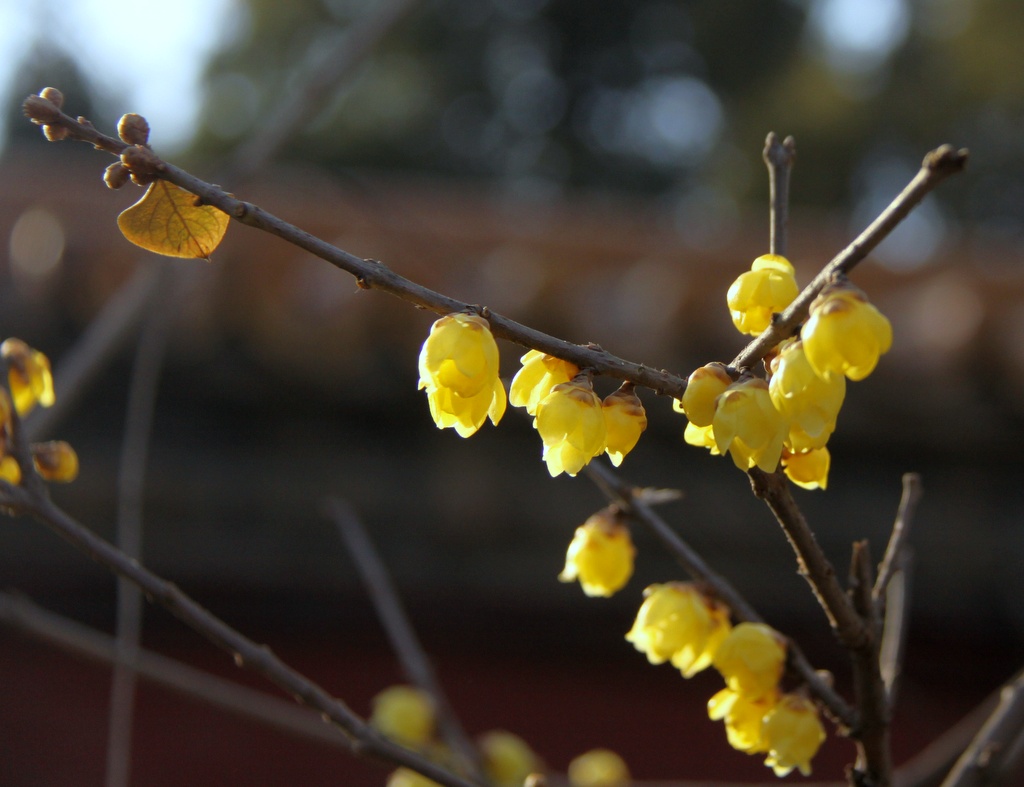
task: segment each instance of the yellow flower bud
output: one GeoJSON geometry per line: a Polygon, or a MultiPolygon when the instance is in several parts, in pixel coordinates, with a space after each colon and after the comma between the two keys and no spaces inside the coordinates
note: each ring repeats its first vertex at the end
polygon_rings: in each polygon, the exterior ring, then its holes
{"type": "Polygon", "coordinates": [[[785,474],[795,484],[806,489],[826,489],[830,464],[830,454],[827,446],[808,451],[792,454],[784,451],[782,458],[782,464],[785,474]]]}
{"type": "Polygon", "coordinates": [[[542,764],[539,758],[522,738],[512,733],[502,730],[494,730],[480,736],[478,744],[486,774],[491,782],[497,787],[521,787],[529,775],[542,769],[542,764]]]}
{"type": "Polygon", "coordinates": [[[641,401],[634,391],[631,383],[625,383],[622,387],[605,398],[602,404],[606,428],[606,451],[613,465],[618,467],[626,454],[634,448],[647,425],[647,417],[641,401]]]}
{"type": "Polygon", "coordinates": [[[63,482],[71,482],[77,477],[79,470],[79,463],[77,455],[73,448],[65,441],[52,441],[51,442],[32,444],[30,449],[36,471],[44,480],[63,482]]]}
{"type": "Polygon", "coordinates": [[[378,731],[402,744],[414,747],[422,747],[429,742],[434,732],[435,718],[432,700],[426,693],[414,687],[403,685],[395,685],[383,690],[372,699],[372,710],[369,722],[378,731]]]}
{"type": "Polygon", "coordinates": [[[609,597],[623,587],[632,575],[635,553],[629,530],[605,509],[590,517],[584,524],[577,528],[567,551],[565,565],[558,578],[561,582],[571,582],[578,579],[585,594],[592,597],[609,597]]]}
{"type": "Polygon", "coordinates": [[[688,678],[709,666],[716,651],[730,631],[729,612],[726,606],[704,595],[691,583],[673,582],[649,586],[644,592],[645,599],[632,626],[626,637],[638,650],[645,653],[650,663],[659,664],[668,660],[688,678]]]}
{"type": "Polygon", "coordinates": [[[14,457],[9,455],[4,455],[0,460],[0,479],[1,479],[13,485],[19,484],[21,480],[21,472],[20,467],[14,457]]]}
{"type": "Polygon", "coordinates": [[[402,767],[389,774],[385,787],[441,787],[438,783],[410,769],[402,767]]]}
{"type": "Polygon", "coordinates": [[[496,426],[506,409],[506,394],[499,376],[499,360],[498,349],[486,320],[476,315],[460,313],[445,316],[434,323],[419,355],[420,389],[426,389],[432,417],[439,428],[453,427],[460,436],[467,437],[475,433],[488,417],[496,426]]]}
{"type": "Polygon", "coordinates": [[[521,357],[522,367],[512,380],[509,393],[509,402],[516,407],[524,407],[530,415],[535,415],[540,401],[547,396],[555,385],[568,382],[579,373],[579,368],[574,364],[536,350],[530,350],[521,357]]]}
{"type": "Polygon", "coordinates": [[[870,304],[862,291],[848,283],[839,283],[825,288],[811,305],[809,318],[800,331],[804,349],[809,364],[819,376],[826,377],[841,373],[853,381],[862,380],[873,371],[881,355],[890,349],[892,342],[892,329],[889,320],[870,304]]]}
{"type": "Polygon", "coordinates": [[[721,363],[712,363],[697,369],[690,375],[681,401],[676,409],[680,409],[694,426],[705,427],[711,426],[714,416],[716,399],[734,382],[721,363]]]}
{"type": "Polygon", "coordinates": [[[737,625],[722,642],[713,657],[712,664],[722,675],[730,689],[749,699],[755,699],[776,691],[782,676],[786,657],[786,651],[782,637],[770,627],[761,623],[744,622],[737,625]]]}
{"type": "Polygon", "coordinates": [[[765,764],[773,769],[777,777],[786,776],[796,767],[806,776],[811,773],[810,761],[818,751],[826,736],[815,705],[809,700],[795,694],[786,694],[773,709],[765,715],[762,726],[763,739],[769,753],[765,764]]]}
{"type": "Polygon", "coordinates": [[[773,405],[789,421],[789,432],[786,442],[789,448],[795,453],[823,447],[835,429],[837,416],[844,400],[846,388],[845,376],[835,375],[825,378],[816,374],[807,359],[801,341],[787,343],[772,362],[773,374],[769,383],[769,392],[773,405]]]}
{"type": "Polygon", "coordinates": [[[593,749],[578,756],[570,762],[567,775],[571,787],[628,787],[632,780],[626,762],[616,753],[607,749],[593,749]]]}
{"type": "Polygon", "coordinates": [[[779,463],[788,428],[785,418],[775,409],[768,391],[768,383],[758,378],[749,378],[733,384],[718,399],[712,427],[718,451],[723,454],[728,451],[739,469],[745,471],[756,466],[767,472],[773,472],[779,463]]]}
{"type": "Polygon", "coordinates": [[[53,406],[55,398],[50,362],[44,354],[31,348],[22,339],[10,338],[0,344],[0,354],[7,363],[9,384],[16,409],[20,416],[27,414],[38,404],[44,407],[53,406]]]}
{"type": "Polygon", "coordinates": [[[716,693],[708,702],[708,715],[713,720],[724,720],[728,742],[735,749],[750,754],[768,751],[768,746],[763,737],[762,725],[764,717],[777,703],[779,696],[776,690],[761,697],[752,699],[736,692],[729,688],[725,688],[716,693]]]}
{"type": "Polygon", "coordinates": [[[556,476],[563,472],[574,477],[593,457],[603,453],[606,447],[606,425],[601,401],[594,392],[589,381],[578,380],[554,386],[549,394],[539,403],[536,414],[535,425],[544,443],[543,458],[551,475],[556,476]]]}
{"type": "Polygon", "coordinates": [[[783,310],[795,299],[799,292],[793,267],[785,257],[770,254],[760,256],[752,262],[751,270],[740,275],[730,287],[727,293],[727,302],[735,326],[742,333],[758,335],[770,325],[772,314],[783,310]]]}

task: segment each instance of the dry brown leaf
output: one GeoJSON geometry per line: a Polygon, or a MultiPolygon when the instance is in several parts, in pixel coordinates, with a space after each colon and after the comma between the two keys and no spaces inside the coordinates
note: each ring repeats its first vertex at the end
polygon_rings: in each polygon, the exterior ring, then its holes
{"type": "Polygon", "coordinates": [[[222,240],[230,220],[228,215],[210,205],[196,205],[196,196],[164,180],[155,180],[148,188],[144,196],[136,203],[122,212],[118,218],[118,226],[129,241],[143,248],[165,256],[208,259],[222,240]]]}

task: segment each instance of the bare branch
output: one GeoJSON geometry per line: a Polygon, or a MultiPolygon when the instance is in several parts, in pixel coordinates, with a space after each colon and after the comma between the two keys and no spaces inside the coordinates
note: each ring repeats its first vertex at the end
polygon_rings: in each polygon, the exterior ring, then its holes
{"type": "Polygon", "coordinates": [[[405,611],[398,594],[384,565],[357,515],[345,501],[331,498],[326,503],[327,512],[336,525],[361,575],[379,617],[410,681],[430,696],[433,702],[441,735],[471,774],[479,780],[483,780],[483,771],[478,752],[462,726],[405,611]]]}
{"type": "Polygon", "coordinates": [[[795,139],[788,135],[782,143],[773,131],[767,135],[763,156],[769,172],[770,220],[770,236],[769,249],[770,253],[785,256],[787,252],[788,236],[789,189],[792,169],[796,156],[795,139]]]}
{"type": "Polygon", "coordinates": [[[872,594],[876,604],[883,603],[886,588],[899,563],[904,546],[909,535],[912,518],[923,491],[920,476],[915,473],[908,473],[903,476],[903,490],[897,514],[884,557],[878,569],[878,574],[872,594]]]}

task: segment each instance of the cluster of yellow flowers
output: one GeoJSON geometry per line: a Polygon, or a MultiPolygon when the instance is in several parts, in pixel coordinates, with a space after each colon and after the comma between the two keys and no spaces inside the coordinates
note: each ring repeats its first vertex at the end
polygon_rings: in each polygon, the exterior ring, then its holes
{"type": "MultiPolygon", "coordinates": [[[[433,703],[426,693],[412,686],[396,685],[385,689],[373,698],[370,725],[389,738],[438,762],[450,762],[450,755],[435,737],[436,720],[433,703]]],[[[522,787],[533,774],[543,773],[545,769],[543,761],[520,736],[504,730],[493,730],[478,736],[476,743],[488,783],[498,787],[522,787]]],[[[630,777],[626,765],[616,753],[602,749],[595,749],[579,756],[570,763],[568,775],[570,787],[628,787],[630,777]]],[[[399,768],[390,774],[386,787],[436,787],[437,783],[407,768],[399,768]]]]}
{"type": "MultiPolygon", "coordinates": [[[[590,373],[582,372],[576,365],[532,349],[521,358],[522,367],[513,379],[507,401],[528,411],[543,442],[543,458],[551,475],[575,475],[593,458],[606,452],[616,467],[635,446],[647,425],[646,412],[629,382],[603,400],[594,392],[590,373]]],[[[475,314],[458,313],[444,316],[433,325],[419,355],[420,389],[426,389],[431,415],[439,428],[454,428],[463,438],[474,434],[488,417],[496,426],[506,410],[506,393],[499,376],[499,354],[487,320],[475,314]]]]}
{"type": "MultiPolygon", "coordinates": [[[[22,468],[11,452],[12,426],[12,413],[25,416],[37,406],[50,407],[55,401],[52,374],[48,358],[42,353],[33,349],[20,339],[8,338],[0,346],[0,355],[7,367],[10,393],[0,386],[0,479],[12,484],[19,484],[22,479],[22,468]]],[[[50,481],[67,482],[74,480],[78,472],[78,458],[71,446],[62,440],[30,444],[30,451],[35,471],[43,478],[50,481]]]]}
{"type": "MultiPolygon", "coordinates": [[[[768,380],[745,373],[734,380],[724,365],[713,363],[696,370],[688,380],[687,389],[673,407],[689,418],[684,437],[687,443],[708,449],[714,454],[729,453],[737,467],[745,471],[755,467],[771,473],[781,464],[791,481],[807,489],[826,488],[831,459],[826,444],[833,431],[845,394],[847,378],[860,381],[871,373],[892,342],[891,325],[858,288],[843,280],[826,286],[811,305],[809,317],[796,337],[780,344],[767,363],[768,380]]],[[[772,315],[785,309],[799,293],[792,264],[780,255],[762,255],[731,285],[726,298],[735,327],[743,333],[758,335],[770,325],[772,315]]]]}
{"type": "MultiPolygon", "coordinates": [[[[643,602],[626,639],[647,656],[651,664],[671,663],[686,679],[713,665],[727,683],[707,704],[710,718],[725,721],[728,742],[736,749],[751,754],[766,753],[766,764],[782,777],[795,768],[808,775],[811,760],[826,737],[814,703],[799,694],[781,692],[780,686],[787,654],[783,637],[761,622],[731,625],[729,608],[694,583],[670,582],[646,587],[643,602]]],[[[627,528],[611,509],[604,509],[578,528],[567,552],[566,565],[559,579],[566,581],[578,579],[588,596],[609,596],[623,587],[632,574],[635,551],[627,528]]]]}

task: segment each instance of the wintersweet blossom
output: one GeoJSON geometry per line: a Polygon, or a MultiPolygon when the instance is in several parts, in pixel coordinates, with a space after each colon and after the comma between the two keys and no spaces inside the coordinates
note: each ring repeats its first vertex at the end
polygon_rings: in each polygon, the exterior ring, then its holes
{"type": "Polygon", "coordinates": [[[746,378],[734,383],[718,399],[712,426],[714,438],[719,452],[723,454],[728,451],[737,467],[745,472],[755,466],[767,472],[773,472],[779,463],[788,428],[785,418],[773,405],[766,382],[759,378],[746,378]]]}
{"type": "Polygon", "coordinates": [[[729,688],[749,699],[755,699],[776,691],[783,672],[786,654],[783,637],[766,624],[744,622],[735,626],[719,646],[712,659],[713,666],[721,673],[729,688]]]}
{"type": "Polygon", "coordinates": [[[415,747],[422,747],[430,741],[433,735],[435,724],[435,715],[432,701],[426,693],[419,689],[405,685],[396,685],[384,689],[371,700],[372,710],[369,721],[371,725],[385,735],[401,743],[415,747]]]}
{"type": "Polygon", "coordinates": [[[846,389],[846,378],[841,375],[819,376],[810,365],[800,340],[786,344],[781,351],[771,362],[772,376],[769,382],[769,392],[773,405],[789,422],[789,431],[785,444],[795,453],[823,447],[835,429],[837,417],[844,400],[846,389]]]}
{"type": "Polygon", "coordinates": [[[497,425],[506,409],[506,394],[499,376],[499,361],[498,348],[485,319],[473,314],[458,313],[445,316],[434,323],[419,355],[420,389],[426,389],[432,417],[439,428],[454,428],[460,436],[467,437],[475,433],[487,418],[497,425]]]}
{"type": "Polygon", "coordinates": [[[570,582],[578,580],[585,594],[592,597],[610,597],[627,583],[633,572],[635,551],[628,528],[605,509],[590,517],[584,524],[577,528],[567,551],[565,565],[558,578],[561,582],[570,582]]]}
{"type": "Polygon", "coordinates": [[[734,382],[722,363],[711,363],[697,369],[688,377],[687,386],[681,400],[675,400],[672,408],[684,413],[690,422],[698,427],[707,427],[711,425],[714,417],[716,399],[734,382]]]}
{"type": "Polygon", "coordinates": [[[486,775],[490,783],[498,787],[522,787],[525,780],[530,774],[541,770],[542,766],[541,760],[521,737],[503,730],[493,730],[480,736],[477,742],[486,775]]]}
{"type": "Polygon", "coordinates": [[[0,346],[0,354],[7,363],[9,384],[15,407],[19,415],[25,415],[37,405],[48,407],[54,405],[55,397],[50,362],[44,354],[28,346],[24,341],[13,337],[5,340],[0,346]]]}
{"type": "Polygon", "coordinates": [[[791,453],[784,451],[782,457],[782,466],[786,476],[795,484],[806,489],[826,489],[830,467],[830,454],[827,446],[798,453],[791,453]]]}
{"type": "Polygon", "coordinates": [[[768,254],[755,259],[749,271],[742,274],[733,282],[727,293],[727,302],[735,326],[742,333],[758,335],[770,325],[772,314],[783,310],[795,299],[799,292],[794,269],[790,262],[780,255],[768,254]]]}
{"type": "Polygon", "coordinates": [[[583,376],[577,376],[573,381],[554,386],[548,395],[539,402],[534,423],[544,443],[542,456],[547,465],[550,474],[554,477],[563,472],[574,477],[592,458],[604,452],[606,447],[606,426],[601,399],[594,393],[591,383],[583,376]]]}
{"type": "Polygon", "coordinates": [[[862,291],[847,282],[841,282],[826,287],[811,304],[809,318],[800,331],[804,349],[809,364],[819,376],[826,377],[840,373],[855,381],[862,380],[873,371],[881,355],[890,349],[892,342],[892,329],[889,320],[872,305],[862,291]]]}
{"type": "Polygon", "coordinates": [[[727,740],[734,749],[751,754],[768,751],[768,746],[763,736],[762,724],[764,717],[777,703],[779,695],[776,690],[757,698],[750,698],[729,688],[724,688],[715,694],[708,702],[708,715],[713,720],[723,720],[726,728],[727,740]]]}
{"type": "Polygon", "coordinates": [[[762,736],[768,755],[765,762],[780,778],[787,775],[797,767],[805,777],[811,773],[810,761],[815,755],[826,737],[816,706],[809,700],[796,694],[786,694],[764,717],[762,725],[762,736]]]}
{"type": "Polygon", "coordinates": [[[530,415],[536,415],[536,409],[540,402],[551,390],[554,386],[572,380],[579,372],[579,368],[574,364],[536,350],[530,350],[520,358],[522,367],[512,380],[509,392],[509,403],[516,407],[524,407],[530,415]]]}
{"type": "Polygon", "coordinates": [[[623,459],[635,446],[648,423],[644,408],[631,383],[627,382],[614,392],[606,397],[602,404],[606,428],[606,453],[614,466],[619,467],[623,459]]]}
{"type": "Polygon", "coordinates": [[[729,610],[725,605],[704,595],[693,583],[671,582],[649,586],[644,592],[645,599],[626,638],[640,651],[645,653],[650,663],[659,664],[669,660],[688,678],[709,666],[717,649],[730,631],[729,610]]]}
{"type": "Polygon", "coordinates": [[[713,429],[710,425],[705,427],[700,427],[689,421],[683,433],[684,440],[687,444],[708,449],[712,455],[720,455],[715,439],[713,429]]]}
{"type": "Polygon", "coordinates": [[[627,765],[620,755],[608,749],[593,749],[578,756],[571,761],[567,770],[567,774],[570,787],[628,787],[632,780],[627,765]]]}

